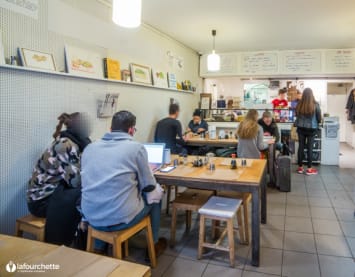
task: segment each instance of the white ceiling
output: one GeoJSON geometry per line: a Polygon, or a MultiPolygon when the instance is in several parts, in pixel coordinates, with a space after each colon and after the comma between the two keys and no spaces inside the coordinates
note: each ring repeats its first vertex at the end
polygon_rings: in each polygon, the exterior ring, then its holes
{"type": "Polygon", "coordinates": [[[212,45],[211,29],[217,29],[216,44],[216,52],[272,50],[299,49],[326,48],[344,48],[355,47],[355,0],[143,0],[142,18],[145,23],[172,37],[200,53],[207,53],[211,51],[212,45]]]}

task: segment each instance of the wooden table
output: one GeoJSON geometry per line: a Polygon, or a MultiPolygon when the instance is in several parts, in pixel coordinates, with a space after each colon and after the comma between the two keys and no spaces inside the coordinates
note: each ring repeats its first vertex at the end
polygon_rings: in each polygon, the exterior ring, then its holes
{"type": "Polygon", "coordinates": [[[205,138],[201,138],[198,136],[193,136],[189,138],[188,138],[186,142],[186,145],[193,146],[205,146],[224,147],[236,147],[238,142],[238,140],[234,138],[228,139],[215,139],[205,138]]]}
{"type": "MultiPolygon", "coordinates": [[[[230,158],[213,158],[217,170],[211,171],[206,167],[192,167],[192,161],[196,158],[193,156],[188,156],[189,161],[187,165],[180,165],[172,171],[168,173],[155,172],[155,176],[159,184],[179,186],[202,189],[208,189],[220,191],[227,191],[250,192],[252,195],[252,265],[259,266],[260,256],[260,225],[259,200],[261,197],[261,223],[266,223],[266,175],[267,161],[259,159],[251,159],[247,160],[248,167],[240,167],[241,160],[237,159],[238,168],[235,170],[230,169],[230,158]]],[[[173,154],[172,161],[176,158],[173,154]]]]}
{"type": "Polygon", "coordinates": [[[22,276],[34,276],[42,274],[35,271],[31,273],[25,272],[20,272],[19,268],[15,273],[7,273],[6,266],[11,260],[16,264],[21,264],[25,263],[30,264],[52,264],[59,265],[60,268],[52,270],[46,269],[43,276],[94,276],[92,277],[105,276],[115,277],[122,276],[151,276],[150,267],[125,261],[98,255],[66,247],[49,244],[37,241],[10,236],[0,234],[0,276],[7,276],[15,274],[22,276]]]}

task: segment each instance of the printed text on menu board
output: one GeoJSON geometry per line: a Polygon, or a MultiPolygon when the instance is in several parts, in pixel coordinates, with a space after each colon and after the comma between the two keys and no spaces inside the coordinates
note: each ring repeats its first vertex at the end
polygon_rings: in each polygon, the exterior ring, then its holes
{"type": "Polygon", "coordinates": [[[282,61],[283,65],[282,68],[284,73],[306,73],[321,72],[321,51],[296,51],[294,52],[282,52],[282,61]]]}
{"type": "Polygon", "coordinates": [[[268,74],[277,73],[278,69],[278,57],[277,53],[273,52],[269,53],[263,52],[259,53],[252,53],[242,54],[241,63],[241,69],[242,73],[247,74],[268,74]]]}
{"type": "Polygon", "coordinates": [[[355,69],[355,53],[354,51],[350,49],[345,49],[347,50],[327,50],[326,53],[326,71],[329,72],[335,73],[342,72],[353,72],[355,69]]]}

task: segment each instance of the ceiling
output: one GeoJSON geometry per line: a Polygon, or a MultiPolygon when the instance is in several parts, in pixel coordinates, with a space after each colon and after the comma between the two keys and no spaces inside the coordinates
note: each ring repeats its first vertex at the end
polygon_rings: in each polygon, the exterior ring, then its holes
{"type": "Polygon", "coordinates": [[[216,52],[252,51],[267,50],[303,49],[322,48],[346,48],[355,47],[355,0],[213,0],[143,0],[142,18],[145,23],[172,37],[200,53],[209,53],[212,48],[212,40],[211,29],[217,29],[216,44],[216,52]]]}

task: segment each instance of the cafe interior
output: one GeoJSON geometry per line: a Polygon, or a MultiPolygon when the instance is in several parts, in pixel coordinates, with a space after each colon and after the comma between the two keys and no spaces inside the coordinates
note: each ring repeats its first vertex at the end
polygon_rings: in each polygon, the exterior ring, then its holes
{"type": "Polygon", "coordinates": [[[297,0],[293,1],[199,0],[33,0],[13,1],[5,0],[0,2],[0,276],[178,276],[299,277],[352,277],[355,271],[355,11],[355,2],[350,0],[297,0]],[[301,125],[302,105],[311,93],[312,127],[301,125]],[[245,137],[242,128],[256,135],[245,137]],[[301,133],[310,128],[313,135],[301,133]],[[263,124],[274,128],[271,133],[263,124]]]}

